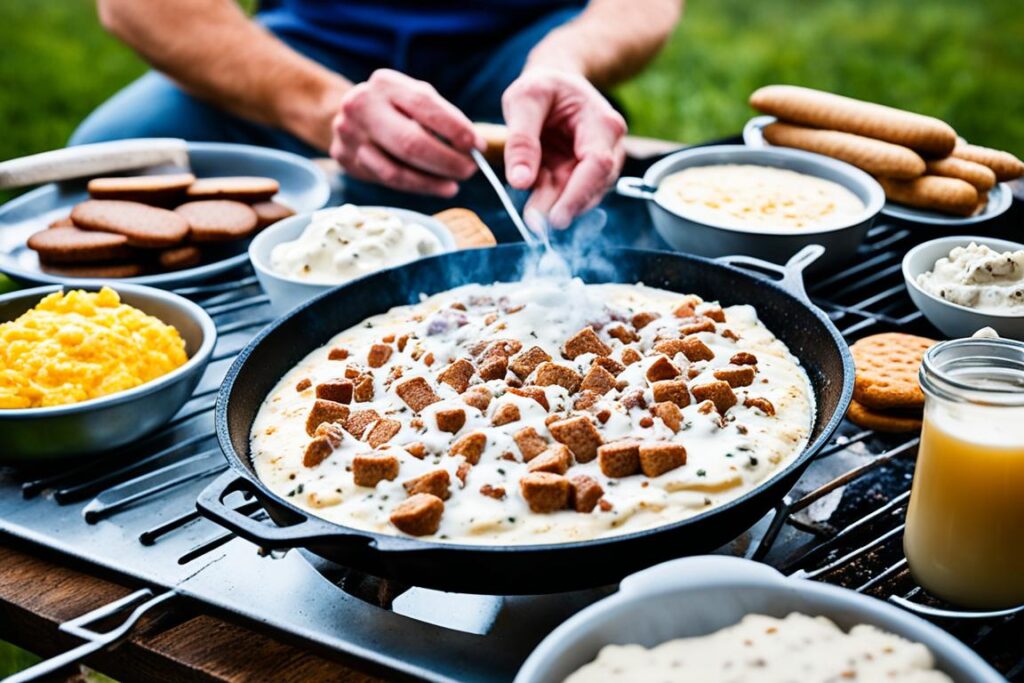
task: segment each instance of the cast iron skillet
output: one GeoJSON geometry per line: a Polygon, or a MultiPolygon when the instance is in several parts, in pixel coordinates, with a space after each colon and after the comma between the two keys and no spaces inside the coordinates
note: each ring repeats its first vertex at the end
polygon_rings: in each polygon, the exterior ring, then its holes
{"type": "Polygon", "coordinates": [[[625,249],[605,249],[579,261],[576,273],[587,282],[641,283],[659,288],[697,294],[725,305],[745,303],[755,305],[761,319],[801,361],[812,382],[818,410],[807,448],[789,466],[756,489],[728,503],[679,522],[626,535],[573,543],[519,546],[474,546],[439,543],[352,529],[313,516],[274,493],[257,478],[250,459],[250,430],[261,403],[285,372],[340,331],[395,306],[415,303],[422,293],[432,294],[464,284],[519,280],[528,249],[521,244],[443,254],[368,276],[326,292],[271,324],[247,345],[227,372],[216,406],[217,435],[231,469],[203,491],[196,503],[201,513],[265,549],[303,547],[329,560],[360,571],[406,584],[451,591],[493,594],[533,594],[564,591],[612,583],[637,570],[674,557],[711,551],[739,535],[767,512],[787,492],[842,419],[852,394],[853,365],[847,346],[827,317],[807,301],[799,272],[824,250],[817,245],[805,248],[784,269],[747,257],[731,257],[731,262],[755,266],[784,275],[778,284],[723,263],[678,253],[625,249]],[[277,526],[265,524],[235,512],[223,498],[237,490],[254,494],[277,526]]]}

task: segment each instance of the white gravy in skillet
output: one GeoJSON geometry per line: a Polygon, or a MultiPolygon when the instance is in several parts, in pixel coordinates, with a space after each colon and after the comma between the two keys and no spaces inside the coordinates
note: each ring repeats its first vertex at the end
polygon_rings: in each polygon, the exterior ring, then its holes
{"type": "Polygon", "coordinates": [[[251,452],[258,476],[276,493],[309,512],[348,527],[403,536],[389,518],[409,495],[402,483],[433,471],[446,470],[451,482],[438,529],[424,540],[465,544],[532,544],[570,542],[630,533],[675,522],[717,507],[755,488],[781,470],[805,447],[815,410],[812,388],[799,362],[758,319],[753,306],[719,307],[696,298],[640,285],[585,285],[578,280],[467,285],[423,299],[418,305],[398,307],[341,332],[285,374],[263,403],[251,431],[251,452]],[[519,484],[529,467],[513,435],[530,426],[549,443],[556,444],[545,420],[556,414],[564,418],[584,416],[595,426],[605,444],[631,440],[647,444],[683,444],[686,463],[656,475],[606,476],[599,458],[572,464],[564,477],[589,476],[604,490],[599,503],[586,513],[569,507],[548,512],[533,512],[519,484]],[[484,384],[494,397],[484,410],[466,404],[466,396],[437,378],[452,362],[467,358],[478,372],[484,364],[480,341],[515,340],[521,344],[510,361],[537,345],[556,363],[586,376],[600,352],[623,365],[614,388],[599,396],[551,385],[541,387],[550,409],[509,389],[531,388],[540,371],[534,370],[520,380],[512,370],[486,381],[475,371],[468,392],[484,384]],[[303,463],[312,438],[305,426],[320,385],[346,376],[346,370],[355,383],[372,381],[373,399],[349,403],[352,412],[370,409],[399,424],[390,440],[374,448],[366,442],[374,424],[357,439],[347,423],[341,440],[313,467],[303,463]],[[715,371],[756,368],[751,384],[730,389],[737,402],[720,414],[711,403],[688,394],[677,432],[651,410],[655,403],[648,370],[660,355],[652,349],[657,340],[684,338],[698,338],[715,357],[691,362],[681,351],[670,358],[690,392],[715,380],[715,371]],[[354,483],[353,459],[366,454],[395,456],[399,471],[369,487],[354,483]],[[423,378],[440,400],[415,413],[395,389],[414,378],[423,378]],[[567,340],[590,325],[606,349],[566,358],[562,351],[567,340]],[[476,464],[465,466],[466,456],[449,454],[453,444],[474,431],[486,434],[486,445],[476,464]],[[463,409],[466,422],[453,434],[438,429],[438,412],[463,409]],[[389,357],[378,367],[368,368],[369,349],[376,344],[390,347],[389,357]],[[494,427],[493,416],[509,403],[518,409],[519,419],[494,427]],[[741,351],[756,357],[756,366],[730,363],[741,351]],[[413,443],[423,444],[422,459],[405,450],[413,443]],[[660,316],[645,325],[636,314],[660,316]],[[692,325],[711,329],[684,335],[692,325]]]}

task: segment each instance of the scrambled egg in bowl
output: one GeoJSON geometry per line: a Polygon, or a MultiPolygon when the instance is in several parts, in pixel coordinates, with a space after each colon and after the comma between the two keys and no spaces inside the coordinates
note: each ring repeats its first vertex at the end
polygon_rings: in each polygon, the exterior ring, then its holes
{"type": "Polygon", "coordinates": [[[130,389],[162,376],[186,363],[185,343],[175,328],[121,301],[116,291],[105,287],[95,294],[80,290],[52,293],[15,320],[0,324],[0,410],[54,406],[76,403],[130,389]]]}

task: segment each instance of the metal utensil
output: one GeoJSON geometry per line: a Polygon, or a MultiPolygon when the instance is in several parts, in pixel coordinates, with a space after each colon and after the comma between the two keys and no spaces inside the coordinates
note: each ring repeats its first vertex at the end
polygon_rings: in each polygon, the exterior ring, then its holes
{"type": "Polygon", "coordinates": [[[528,227],[516,208],[504,185],[482,153],[476,149],[472,149],[470,153],[474,161],[494,190],[508,215],[526,243],[533,247],[540,246],[540,240],[528,227]]]}

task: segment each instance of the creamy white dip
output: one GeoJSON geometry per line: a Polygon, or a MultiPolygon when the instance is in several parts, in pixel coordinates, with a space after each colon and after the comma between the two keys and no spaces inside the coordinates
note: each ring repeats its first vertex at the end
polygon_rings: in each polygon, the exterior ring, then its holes
{"type": "Polygon", "coordinates": [[[306,228],[296,240],[279,244],[273,248],[270,258],[272,270],[279,274],[321,284],[339,284],[385,268],[402,264],[421,257],[439,253],[443,247],[435,235],[419,224],[404,221],[396,214],[385,209],[373,209],[347,204],[339,207],[317,211],[306,228]]]}
{"type": "Polygon", "coordinates": [[[821,229],[846,223],[865,210],[865,204],[850,191],[837,183],[821,178],[784,169],[754,165],[726,164],[694,167],[669,175],[660,182],[655,198],[663,204],[690,219],[730,227],[755,228],[767,231],[784,231],[796,229],[821,229]]]}
{"type": "Polygon", "coordinates": [[[930,271],[920,274],[917,279],[918,285],[927,292],[952,303],[975,309],[979,311],[1001,314],[1024,315],[1024,250],[998,252],[986,246],[972,242],[966,247],[957,247],[950,251],[949,255],[938,260],[930,271]]]}
{"type": "Polygon", "coordinates": [[[868,625],[856,625],[847,634],[826,618],[793,613],[783,619],[749,614],[739,623],[705,636],[672,640],[650,649],[637,645],[609,645],[602,648],[594,662],[586,665],[568,677],[565,683],[605,683],[691,681],[730,683],[824,683],[846,681],[885,681],[889,683],[951,683],[951,679],[936,669],[933,655],[926,647],[868,625]]]}
{"type": "MultiPolygon", "coordinates": [[[[429,540],[474,544],[520,544],[575,541],[638,531],[690,517],[743,494],[780,471],[804,447],[814,416],[813,391],[800,363],[758,319],[753,306],[728,306],[716,331],[693,334],[713,350],[714,359],[691,362],[680,352],[672,358],[691,388],[709,381],[740,350],[756,354],[756,375],[751,385],[734,389],[738,400],[722,420],[716,412],[701,412],[697,399],[682,410],[683,425],[676,433],[647,409],[655,404],[646,372],[657,357],[652,350],[656,337],[678,337],[683,319],[672,315],[685,296],[640,285],[585,285],[578,280],[538,281],[465,286],[424,299],[419,305],[395,308],[344,331],[299,362],[268,395],[255,420],[251,434],[252,455],[258,477],[297,506],[342,525],[389,534],[401,534],[389,521],[390,512],[408,496],[402,483],[441,467],[451,475],[451,490],[438,531],[429,540]],[[653,478],[641,474],[614,479],[604,476],[597,460],[572,465],[566,476],[586,474],[601,483],[608,506],[584,513],[569,509],[546,513],[531,512],[518,484],[528,469],[512,436],[529,425],[551,442],[545,419],[551,414],[595,416],[606,410],[606,422],[597,425],[605,443],[626,439],[680,443],[687,449],[686,464],[653,478]],[[508,390],[516,375],[485,381],[475,374],[470,387],[487,386],[495,397],[484,411],[467,405],[454,388],[438,381],[437,375],[456,359],[473,357],[469,349],[482,340],[519,339],[523,350],[539,345],[558,363],[585,374],[597,356],[589,352],[570,360],[561,355],[564,342],[584,327],[593,326],[618,361],[628,346],[608,333],[641,311],[662,316],[641,328],[630,349],[644,356],[616,376],[622,389],[612,389],[586,410],[574,410],[576,395],[557,385],[543,387],[550,409],[508,390]],[[350,405],[352,410],[371,408],[402,423],[392,441],[371,452],[393,454],[401,461],[398,476],[369,488],[354,484],[352,459],[372,449],[349,434],[325,461],[312,468],[303,465],[304,450],[310,441],[304,423],[314,403],[316,385],[341,376],[347,366],[366,368],[370,345],[412,334],[403,351],[394,348],[386,363],[373,371],[374,400],[350,405]],[[465,458],[448,454],[452,443],[473,430],[487,433],[487,447],[462,486],[456,475],[465,458]],[[396,394],[396,386],[416,376],[424,378],[441,399],[415,415],[396,394]],[[465,409],[466,424],[453,435],[436,428],[437,412],[455,408],[465,409]],[[493,415],[508,404],[518,407],[521,420],[492,427],[493,415]],[[641,391],[648,408],[626,408],[620,403],[625,393],[641,391]],[[774,406],[774,416],[743,404],[747,397],[764,397],[774,406]],[[402,447],[415,441],[425,444],[428,456],[417,460],[402,447]],[[481,494],[483,485],[505,489],[502,501],[481,494]],[[347,350],[346,360],[328,360],[331,348],[347,350]],[[389,380],[398,371],[402,379],[389,380]]],[[[698,302],[696,315],[718,307],[698,302]]],[[[536,375],[534,371],[524,381],[528,388],[536,375]]]]}

